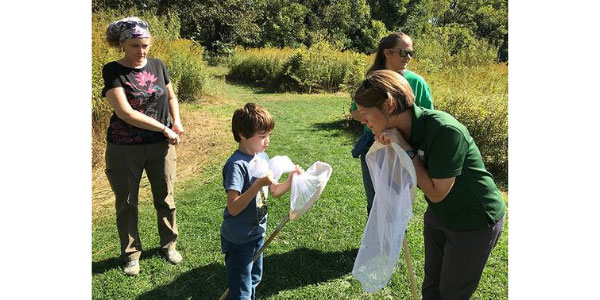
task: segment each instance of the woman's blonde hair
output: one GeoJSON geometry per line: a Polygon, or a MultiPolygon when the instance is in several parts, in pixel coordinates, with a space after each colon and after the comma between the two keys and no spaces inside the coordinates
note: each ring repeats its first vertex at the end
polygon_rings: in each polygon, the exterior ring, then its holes
{"type": "Polygon", "coordinates": [[[390,70],[377,70],[368,74],[361,85],[355,93],[355,100],[356,104],[368,108],[375,107],[383,111],[386,101],[393,109],[391,114],[396,115],[401,113],[412,107],[414,100],[414,95],[412,89],[406,79],[398,73],[390,70]]]}

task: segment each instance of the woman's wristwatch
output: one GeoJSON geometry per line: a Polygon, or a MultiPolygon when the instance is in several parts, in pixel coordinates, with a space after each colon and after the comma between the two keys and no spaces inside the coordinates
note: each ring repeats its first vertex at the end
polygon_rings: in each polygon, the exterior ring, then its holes
{"type": "Polygon", "coordinates": [[[410,158],[411,160],[417,155],[417,151],[413,149],[411,150],[406,150],[406,152],[410,158]]]}

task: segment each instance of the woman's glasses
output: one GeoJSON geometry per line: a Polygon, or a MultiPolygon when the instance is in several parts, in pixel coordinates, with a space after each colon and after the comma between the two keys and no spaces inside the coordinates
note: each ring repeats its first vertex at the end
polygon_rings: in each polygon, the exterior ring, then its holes
{"type": "Polygon", "coordinates": [[[414,53],[415,54],[414,50],[399,49],[397,50],[389,50],[392,52],[398,52],[400,57],[407,57],[405,56],[410,55],[410,57],[414,57],[414,53]]]}
{"type": "Polygon", "coordinates": [[[387,93],[380,90],[377,86],[373,85],[369,79],[364,79],[361,85],[360,91],[361,89],[363,92],[367,92],[367,90],[371,90],[371,91],[375,92],[376,95],[383,98],[387,98],[387,93]]]}
{"type": "Polygon", "coordinates": [[[140,28],[148,30],[148,24],[142,21],[126,21],[121,23],[121,28],[124,29],[132,29],[136,27],[137,26],[142,27],[140,28]]]}

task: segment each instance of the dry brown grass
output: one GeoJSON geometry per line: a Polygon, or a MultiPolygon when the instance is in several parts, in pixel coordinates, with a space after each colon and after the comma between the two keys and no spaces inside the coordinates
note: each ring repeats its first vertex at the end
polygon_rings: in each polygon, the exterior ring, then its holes
{"type": "MultiPolygon", "coordinates": [[[[209,111],[212,106],[229,104],[233,101],[217,96],[203,96],[199,101],[187,103],[180,103],[180,112],[185,131],[181,142],[177,147],[178,162],[177,167],[177,183],[185,182],[202,174],[203,167],[208,164],[223,160],[235,146],[235,142],[231,136],[229,127],[230,117],[217,116],[209,111]]],[[[93,132],[92,150],[94,163],[92,169],[92,222],[97,218],[113,212],[114,195],[111,190],[107,179],[104,173],[105,165],[104,156],[105,140],[105,128],[93,132]]],[[[144,173],[140,186],[140,201],[149,201],[151,196],[149,183],[144,173]]]]}

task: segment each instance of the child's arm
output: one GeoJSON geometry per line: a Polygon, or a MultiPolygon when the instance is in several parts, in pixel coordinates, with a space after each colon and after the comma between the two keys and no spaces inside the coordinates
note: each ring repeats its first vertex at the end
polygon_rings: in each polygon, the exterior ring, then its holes
{"type": "Polygon", "coordinates": [[[240,195],[238,191],[229,189],[227,192],[227,209],[229,213],[233,216],[237,216],[252,200],[263,186],[275,184],[271,175],[261,178],[256,179],[254,183],[250,187],[250,188],[240,195]]]}
{"type": "Polygon", "coordinates": [[[292,171],[284,182],[280,183],[275,183],[271,184],[269,188],[270,188],[271,195],[276,198],[278,198],[284,194],[289,190],[291,186],[292,178],[295,174],[300,174],[302,173],[302,169],[297,165],[296,166],[296,170],[292,171]]]}

